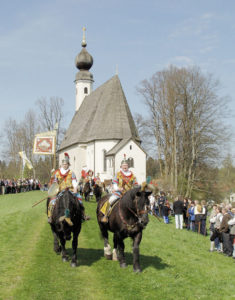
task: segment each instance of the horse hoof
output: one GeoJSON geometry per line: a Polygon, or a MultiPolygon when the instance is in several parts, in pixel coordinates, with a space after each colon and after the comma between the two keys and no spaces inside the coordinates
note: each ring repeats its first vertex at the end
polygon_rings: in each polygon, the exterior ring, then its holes
{"type": "Polygon", "coordinates": [[[112,260],[112,254],[106,254],[104,255],[107,260],[112,260]]]}
{"type": "Polygon", "coordinates": [[[74,267],[72,268],[77,267],[77,263],[73,262],[71,262],[71,267],[74,267]]]}
{"type": "Polygon", "coordinates": [[[62,260],[64,262],[68,262],[69,259],[67,257],[63,257],[62,260]]]}
{"type": "Polygon", "coordinates": [[[127,267],[126,263],[120,263],[120,267],[122,268],[126,268],[127,267]]]}
{"type": "Polygon", "coordinates": [[[143,271],[139,268],[138,269],[134,269],[132,270],[136,273],[141,273],[143,271]]]}

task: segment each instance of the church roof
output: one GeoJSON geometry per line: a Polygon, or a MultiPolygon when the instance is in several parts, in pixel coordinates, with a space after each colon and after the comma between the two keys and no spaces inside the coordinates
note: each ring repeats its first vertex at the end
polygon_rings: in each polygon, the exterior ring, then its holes
{"type": "Polygon", "coordinates": [[[139,136],[127,102],[118,75],[113,76],[113,77],[98,88],[89,95],[85,97],[79,109],[75,114],[60,146],[60,150],[78,143],[87,143],[96,140],[106,140],[115,139],[120,140],[132,138],[134,141],[140,142],[139,136]]]}

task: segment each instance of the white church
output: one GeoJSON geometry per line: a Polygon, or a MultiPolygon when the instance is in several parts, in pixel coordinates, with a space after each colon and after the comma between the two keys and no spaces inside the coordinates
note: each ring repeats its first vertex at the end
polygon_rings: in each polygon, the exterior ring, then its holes
{"type": "Polygon", "coordinates": [[[70,157],[71,168],[75,173],[79,181],[82,169],[92,170],[95,176],[99,175],[101,180],[112,179],[119,170],[121,162],[125,155],[129,162],[130,168],[136,177],[139,184],[146,180],[146,153],[141,147],[141,142],[118,76],[114,76],[102,85],[93,91],[93,76],[89,71],[93,64],[93,59],[86,49],[85,33],[83,33],[82,49],[80,53],[76,56],[75,63],[78,70],[75,80],[76,94],[76,110],[72,120],[59,149],[59,163],[61,164],[64,152],[68,153],[70,157]]]}

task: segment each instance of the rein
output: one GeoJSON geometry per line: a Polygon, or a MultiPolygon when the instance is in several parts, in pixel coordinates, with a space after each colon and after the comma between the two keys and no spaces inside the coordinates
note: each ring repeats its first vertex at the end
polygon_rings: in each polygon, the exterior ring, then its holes
{"type": "Polygon", "coordinates": [[[121,200],[120,198],[119,205],[119,214],[122,221],[126,226],[128,230],[130,230],[134,228],[139,222],[139,218],[142,217],[140,216],[146,213],[148,213],[148,210],[139,210],[137,204],[137,197],[135,202],[136,208],[136,212],[134,212],[131,208],[127,207],[128,210],[137,218],[138,218],[138,220],[133,224],[128,224],[124,218],[121,211],[121,200]]]}

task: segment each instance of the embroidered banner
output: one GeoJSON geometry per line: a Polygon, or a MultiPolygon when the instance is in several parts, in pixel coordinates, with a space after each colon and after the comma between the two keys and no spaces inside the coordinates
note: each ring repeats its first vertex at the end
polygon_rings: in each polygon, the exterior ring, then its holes
{"type": "Polygon", "coordinates": [[[41,136],[36,136],[34,142],[34,147],[33,152],[34,154],[49,155],[54,155],[55,153],[55,136],[43,136],[39,135],[41,136]]]}

